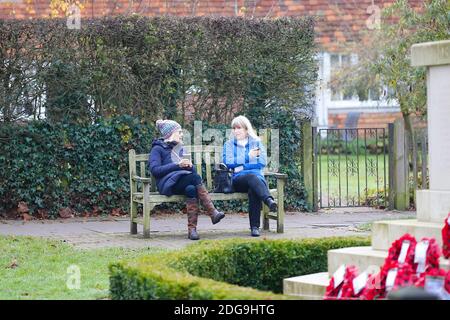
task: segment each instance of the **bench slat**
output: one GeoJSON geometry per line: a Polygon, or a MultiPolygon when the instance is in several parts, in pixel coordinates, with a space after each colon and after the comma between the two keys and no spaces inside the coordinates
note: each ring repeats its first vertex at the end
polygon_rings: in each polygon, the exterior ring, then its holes
{"type": "Polygon", "coordinates": [[[135,161],[139,162],[143,161],[147,162],[149,158],[149,154],[136,154],[135,157],[135,161]]]}
{"type": "Polygon", "coordinates": [[[197,173],[202,177],[203,177],[202,172],[202,154],[201,152],[197,152],[193,155],[195,155],[195,161],[197,173]]]}
{"type": "Polygon", "coordinates": [[[218,145],[184,145],[183,147],[187,153],[197,153],[210,152],[208,153],[217,152],[222,152],[223,147],[222,145],[216,146],[218,145]]]}
{"type": "MultiPolygon", "coordinates": [[[[157,192],[150,192],[150,203],[177,202],[182,202],[185,200],[185,196],[181,195],[173,195],[169,197],[164,195],[161,195],[157,192]]],[[[228,200],[248,200],[248,193],[233,193],[229,194],[219,193],[208,193],[213,201],[228,200]]],[[[142,202],[143,198],[143,193],[139,192],[134,193],[133,199],[138,202],[142,202]]],[[[277,189],[270,189],[270,193],[275,199],[277,195],[277,189]]]]}
{"type": "Polygon", "coordinates": [[[212,190],[213,185],[211,169],[211,160],[210,153],[208,152],[206,153],[205,154],[206,172],[206,182],[207,188],[208,190],[212,190]]]}
{"type": "Polygon", "coordinates": [[[144,162],[140,162],[140,176],[144,178],[146,178],[147,177],[146,172],[146,163],[144,162]]]}

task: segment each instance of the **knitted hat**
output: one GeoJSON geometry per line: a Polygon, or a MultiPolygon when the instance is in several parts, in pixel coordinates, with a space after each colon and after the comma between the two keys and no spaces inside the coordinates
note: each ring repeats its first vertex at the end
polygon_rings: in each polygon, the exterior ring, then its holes
{"type": "Polygon", "coordinates": [[[173,133],[181,128],[180,123],[179,125],[176,121],[170,120],[157,120],[156,122],[156,126],[159,131],[164,139],[168,139],[173,133]]]}

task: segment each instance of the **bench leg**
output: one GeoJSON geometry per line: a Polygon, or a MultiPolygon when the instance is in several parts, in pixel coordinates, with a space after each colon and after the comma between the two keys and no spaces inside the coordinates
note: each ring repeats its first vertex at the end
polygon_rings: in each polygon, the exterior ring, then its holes
{"type": "Polygon", "coordinates": [[[269,208],[264,204],[263,205],[263,230],[269,230],[269,220],[268,216],[269,212],[269,208]]]}
{"type": "Polygon", "coordinates": [[[154,206],[154,204],[149,203],[149,189],[150,185],[148,184],[144,184],[144,189],[143,210],[143,234],[144,238],[150,238],[150,213],[154,206]]]}
{"type": "Polygon", "coordinates": [[[137,234],[137,223],[132,221],[137,217],[137,203],[133,201],[131,201],[130,206],[130,234],[134,235],[137,234]]]}
{"type": "Polygon", "coordinates": [[[155,206],[154,204],[148,204],[146,209],[144,209],[144,213],[143,230],[143,237],[146,238],[150,238],[150,212],[152,211],[155,206]]]}
{"type": "Polygon", "coordinates": [[[284,231],[284,218],[285,214],[284,205],[284,187],[285,183],[284,179],[278,179],[277,182],[277,203],[278,207],[277,218],[277,233],[283,233],[284,231]]]}

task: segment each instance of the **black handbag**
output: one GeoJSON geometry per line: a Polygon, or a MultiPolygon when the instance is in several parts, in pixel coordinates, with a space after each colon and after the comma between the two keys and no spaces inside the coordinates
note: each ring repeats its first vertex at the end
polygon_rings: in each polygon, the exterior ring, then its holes
{"type": "Polygon", "coordinates": [[[233,193],[234,191],[232,185],[232,172],[225,164],[221,163],[216,169],[215,167],[214,188],[215,186],[214,192],[217,193],[233,193]]]}

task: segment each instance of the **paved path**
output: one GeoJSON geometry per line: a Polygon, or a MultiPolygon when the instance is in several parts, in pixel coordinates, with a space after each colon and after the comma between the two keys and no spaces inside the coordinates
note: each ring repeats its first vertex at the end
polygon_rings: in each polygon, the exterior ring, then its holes
{"type": "MultiPolygon", "coordinates": [[[[144,247],[181,248],[194,242],[187,239],[186,223],[187,219],[185,215],[179,214],[171,215],[157,215],[151,217],[151,239],[142,238],[142,226],[138,227],[138,235],[129,235],[129,222],[127,218],[95,218],[85,219],[81,218],[53,220],[35,220],[26,222],[13,220],[0,220],[0,235],[19,235],[36,236],[62,240],[82,249],[114,247],[140,248],[144,247]]],[[[260,239],[267,238],[273,239],[280,238],[301,238],[354,235],[370,235],[370,232],[361,230],[358,226],[379,220],[390,219],[415,218],[415,212],[386,211],[369,208],[347,208],[341,209],[322,210],[318,213],[287,213],[285,219],[285,231],[282,235],[275,232],[277,222],[270,220],[270,231],[262,231],[260,239]]],[[[201,239],[220,239],[236,237],[243,238],[249,238],[248,215],[238,214],[228,214],[218,225],[212,225],[209,218],[203,215],[199,217],[198,229],[201,239]]]]}

